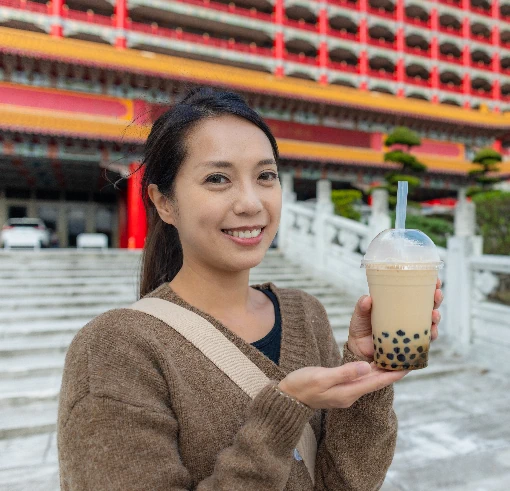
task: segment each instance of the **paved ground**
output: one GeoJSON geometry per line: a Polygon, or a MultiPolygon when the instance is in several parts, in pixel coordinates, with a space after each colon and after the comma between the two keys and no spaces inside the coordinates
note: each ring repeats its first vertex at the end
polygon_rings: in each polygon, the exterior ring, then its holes
{"type": "Polygon", "coordinates": [[[436,377],[425,377],[426,372],[411,374],[396,386],[395,408],[399,418],[399,433],[396,454],[382,491],[509,491],[510,484],[510,370],[493,370],[471,367],[460,371],[436,377]]]}
{"type": "MultiPolygon", "coordinates": [[[[510,379],[508,371],[490,370],[468,366],[460,360],[446,360],[444,355],[438,352],[433,355],[429,369],[412,373],[396,385],[396,397],[395,406],[399,419],[399,434],[396,454],[382,491],[508,491],[510,486],[510,379]]],[[[55,491],[59,489],[55,437],[54,432],[0,441],[0,482],[2,491],[55,491]],[[31,472],[28,476],[26,465],[31,465],[31,472]]]]}

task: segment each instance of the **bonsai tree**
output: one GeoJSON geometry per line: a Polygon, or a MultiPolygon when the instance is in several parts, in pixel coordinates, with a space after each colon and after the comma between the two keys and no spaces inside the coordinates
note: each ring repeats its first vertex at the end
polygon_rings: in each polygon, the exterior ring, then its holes
{"type": "Polygon", "coordinates": [[[487,175],[494,172],[498,172],[499,168],[498,164],[502,161],[502,155],[497,151],[490,147],[486,147],[479,150],[475,155],[472,162],[480,167],[479,169],[470,170],[469,175],[474,178],[477,184],[469,189],[467,193],[468,196],[473,196],[480,193],[490,191],[493,185],[501,181],[503,179],[496,177],[487,175]]]}
{"type": "MultiPolygon", "coordinates": [[[[401,170],[389,172],[384,176],[387,183],[384,187],[388,189],[389,197],[389,204],[393,209],[396,205],[396,200],[398,181],[408,181],[409,195],[412,195],[413,191],[420,186],[421,180],[415,175],[424,173],[428,168],[410,153],[412,147],[421,145],[421,140],[418,134],[406,127],[397,127],[389,134],[384,143],[386,146],[391,147],[396,145],[406,147],[406,151],[399,148],[392,149],[384,154],[384,161],[396,163],[401,165],[401,170]]],[[[408,204],[412,206],[418,204],[408,200],[408,204]]]]}

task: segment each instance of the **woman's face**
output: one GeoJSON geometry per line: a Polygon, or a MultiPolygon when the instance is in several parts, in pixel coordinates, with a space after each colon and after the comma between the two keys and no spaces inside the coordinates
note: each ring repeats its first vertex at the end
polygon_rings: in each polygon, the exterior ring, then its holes
{"type": "Polygon", "coordinates": [[[187,155],[176,177],[175,186],[175,197],[179,215],[174,214],[173,222],[179,232],[185,263],[205,266],[206,268],[232,272],[247,270],[260,263],[276,234],[280,220],[282,200],[282,192],[271,144],[262,130],[243,118],[227,115],[202,121],[189,132],[186,143],[187,155]],[[259,228],[260,224],[264,227],[261,242],[256,245],[239,245],[221,230],[242,227],[259,228]],[[216,166],[219,161],[225,165],[216,166]]]}

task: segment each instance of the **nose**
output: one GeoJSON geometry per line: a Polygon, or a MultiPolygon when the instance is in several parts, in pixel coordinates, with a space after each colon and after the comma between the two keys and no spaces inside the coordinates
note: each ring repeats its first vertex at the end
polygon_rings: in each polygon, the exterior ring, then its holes
{"type": "Polygon", "coordinates": [[[234,209],[235,214],[244,214],[254,215],[261,211],[263,207],[262,201],[258,189],[251,183],[249,183],[239,188],[238,192],[235,198],[234,209]]]}

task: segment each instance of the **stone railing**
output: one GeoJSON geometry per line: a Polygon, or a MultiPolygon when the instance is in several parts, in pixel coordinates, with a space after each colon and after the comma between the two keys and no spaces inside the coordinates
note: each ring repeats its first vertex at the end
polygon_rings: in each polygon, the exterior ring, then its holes
{"type": "MultiPolygon", "coordinates": [[[[441,308],[442,320],[442,336],[456,355],[476,352],[478,361],[489,364],[494,351],[505,352],[510,346],[510,306],[503,303],[510,290],[510,256],[496,256],[482,255],[482,238],[475,235],[475,213],[474,204],[465,200],[462,192],[455,213],[455,235],[449,238],[447,248],[438,248],[445,267],[439,272],[446,298],[441,308]]],[[[278,236],[278,247],[286,258],[341,289],[360,295],[368,293],[365,271],[360,268],[361,260],[371,240],[380,232],[390,227],[386,192],[381,190],[374,191],[371,214],[367,225],[335,215],[331,201],[331,182],[324,180],[317,181],[317,201],[314,206],[297,202],[293,190],[291,176],[283,175],[283,201],[281,221],[278,236]]]]}

